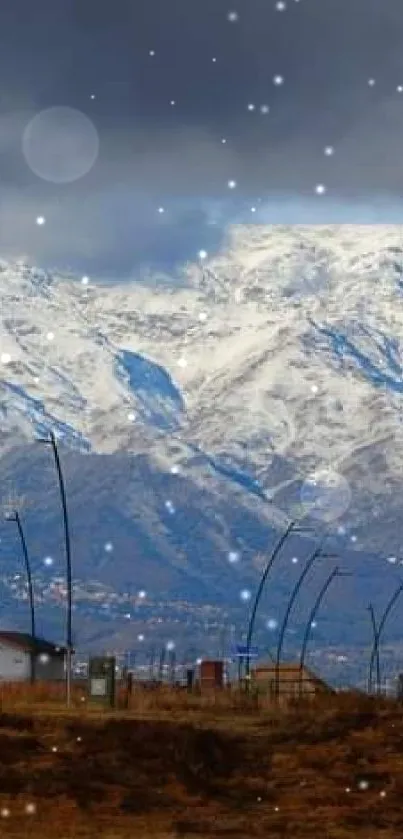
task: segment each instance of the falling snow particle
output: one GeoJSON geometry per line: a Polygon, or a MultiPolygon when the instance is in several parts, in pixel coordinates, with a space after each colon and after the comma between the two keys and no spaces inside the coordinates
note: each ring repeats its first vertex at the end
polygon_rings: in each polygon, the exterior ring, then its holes
{"type": "Polygon", "coordinates": [[[41,654],[40,653],[39,659],[40,663],[46,665],[44,664],[48,664],[50,660],[49,655],[45,653],[41,654]]]}
{"type": "Polygon", "coordinates": [[[2,353],[0,357],[1,363],[6,365],[10,363],[11,361],[11,356],[7,353],[2,353]]]}
{"type": "Polygon", "coordinates": [[[232,180],[228,181],[228,188],[231,189],[235,189],[237,185],[237,182],[235,180],[232,180]]]}
{"type": "Polygon", "coordinates": [[[269,619],[266,623],[266,627],[270,630],[273,630],[277,628],[278,624],[277,620],[273,619],[269,619]]]}
{"type": "Polygon", "coordinates": [[[36,224],[39,226],[43,226],[45,223],[45,218],[42,216],[38,216],[36,219],[36,224]]]}
{"type": "Polygon", "coordinates": [[[284,82],[284,77],[280,75],[276,75],[273,77],[273,81],[274,85],[279,86],[283,84],[284,82]]]}
{"type": "Polygon", "coordinates": [[[321,184],[317,184],[319,185],[316,185],[315,190],[316,194],[321,195],[322,195],[326,192],[326,188],[325,185],[321,184]]]}
{"type": "Polygon", "coordinates": [[[228,21],[232,23],[236,22],[239,20],[239,16],[238,12],[234,11],[230,11],[227,16],[228,21]]]}

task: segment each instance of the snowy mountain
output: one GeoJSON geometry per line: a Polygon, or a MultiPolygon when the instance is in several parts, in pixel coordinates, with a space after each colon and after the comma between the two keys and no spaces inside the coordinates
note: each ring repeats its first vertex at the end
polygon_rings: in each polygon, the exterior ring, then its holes
{"type": "Polygon", "coordinates": [[[364,570],[363,601],[396,566],[400,543],[399,523],[402,514],[403,418],[403,231],[399,226],[247,227],[232,227],[219,253],[184,266],[179,276],[145,277],[119,284],[97,284],[91,280],[48,274],[21,262],[0,264],[0,396],[2,496],[16,481],[33,500],[41,526],[30,511],[28,521],[34,552],[53,551],[60,536],[59,502],[44,479],[38,480],[38,452],[32,441],[52,428],[62,443],[74,528],[76,568],[90,577],[101,573],[123,583],[133,574],[141,587],[158,580],[162,590],[208,598],[210,592],[222,602],[236,602],[243,585],[254,588],[261,565],[256,556],[290,516],[305,516],[319,534],[326,526],[349,556],[354,547],[362,569],[368,552],[381,554],[377,582],[364,570]],[[120,539],[119,560],[104,567],[99,560],[99,542],[120,539]]]}
{"type": "Polygon", "coordinates": [[[3,451],[15,444],[17,437],[28,440],[52,427],[58,436],[77,449],[106,453],[123,451],[149,454],[163,467],[192,468],[192,479],[206,483],[206,473],[214,473],[286,511],[315,505],[316,518],[334,523],[346,513],[359,523],[364,500],[387,505],[391,488],[398,484],[403,460],[402,404],[403,380],[400,338],[403,324],[403,235],[399,226],[241,227],[232,228],[220,253],[184,267],[181,277],[105,286],[47,274],[21,263],[0,265],[1,320],[0,331],[2,438],[3,451]]]}

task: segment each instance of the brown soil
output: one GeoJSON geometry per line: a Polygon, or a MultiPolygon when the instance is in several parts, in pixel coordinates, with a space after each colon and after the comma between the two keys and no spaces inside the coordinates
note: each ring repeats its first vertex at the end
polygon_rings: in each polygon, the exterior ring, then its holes
{"type": "Polygon", "coordinates": [[[26,707],[4,701],[0,721],[0,836],[36,839],[65,839],[72,837],[104,839],[171,839],[197,837],[204,839],[259,837],[303,839],[401,839],[403,835],[403,709],[397,702],[354,695],[337,695],[279,710],[238,707],[226,711],[213,705],[175,708],[175,697],[166,694],[160,708],[127,712],[87,711],[82,707],[68,713],[60,708],[26,707]]]}

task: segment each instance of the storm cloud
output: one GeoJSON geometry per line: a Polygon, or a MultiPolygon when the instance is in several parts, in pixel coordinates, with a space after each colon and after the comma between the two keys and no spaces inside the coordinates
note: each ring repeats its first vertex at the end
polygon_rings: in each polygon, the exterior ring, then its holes
{"type": "Polygon", "coordinates": [[[150,0],[80,1],[57,5],[53,0],[16,0],[1,10],[0,49],[0,256],[24,256],[39,264],[106,276],[133,276],[144,265],[171,267],[182,260],[195,258],[199,249],[217,249],[229,223],[400,222],[403,218],[403,171],[402,162],[403,116],[403,18],[400,0],[288,0],[283,9],[266,0],[240,0],[232,5],[222,0],[150,0]],[[99,136],[99,151],[89,172],[66,184],[45,179],[33,171],[23,150],[24,132],[35,115],[58,106],[72,109],[90,118],[99,136]],[[230,11],[237,11],[237,21],[227,19],[230,11]],[[326,187],[322,195],[315,192],[319,184],[326,187]]]}

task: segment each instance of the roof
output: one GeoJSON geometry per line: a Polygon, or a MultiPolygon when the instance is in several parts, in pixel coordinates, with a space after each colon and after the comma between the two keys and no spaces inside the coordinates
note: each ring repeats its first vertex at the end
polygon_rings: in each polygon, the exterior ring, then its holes
{"type": "MultiPolygon", "coordinates": [[[[279,675],[284,674],[286,676],[294,677],[299,679],[300,669],[299,663],[285,662],[279,662],[279,675]]],[[[324,680],[317,676],[314,672],[304,665],[302,669],[303,676],[305,680],[308,679],[317,685],[322,686],[329,690],[331,689],[324,680]]],[[[252,674],[260,674],[269,673],[274,675],[276,670],[276,664],[270,661],[261,665],[258,665],[252,669],[252,674]]]]}
{"type": "Polygon", "coordinates": [[[66,652],[66,648],[62,646],[57,645],[38,637],[32,638],[31,634],[12,631],[0,631],[0,644],[3,643],[16,648],[21,649],[27,652],[34,652],[40,654],[46,654],[55,656],[62,655],[66,652]]]}
{"type": "MultiPolygon", "coordinates": [[[[299,674],[300,668],[299,663],[285,662],[279,662],[278,668],[280,672],[298,672],[299,674]]],[[[272,661],[267,661],[257,665],[251,669],[255,671],[275,671],[276,667],[276,663],[272,661]]],[[[303,668],[303,672],[310,675],[310,676],[314,677],[314,675],[304,664],[303,668]]]]}

